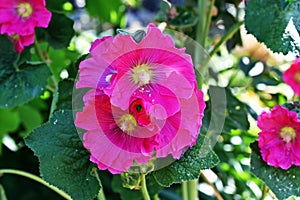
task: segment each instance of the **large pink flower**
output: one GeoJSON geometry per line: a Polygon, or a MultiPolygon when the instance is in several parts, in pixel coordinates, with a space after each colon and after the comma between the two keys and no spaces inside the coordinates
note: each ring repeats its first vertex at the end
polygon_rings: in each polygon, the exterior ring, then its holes
{"type": "Polygon", "coordinates": [[[270,165],[275,167],[279,167],[285,170],[289,168],[293,165],[300,166],[300,121],[297,116],[297,113],[289,110],[279,105],[277,105],[272,109],[270,113],[264,112],[259,116],[258,121],[258,127],[262,130],[259,134],[258,139],[258,143],[263,160],[270,165]]]}
{"type": "Polygon", "coordinates": [[[291,87],[298,96],[300,96],[300,58],[297,58],[288,70],[284,72],[283,77],[284,81],[291,87]]]}
{"type": "Polygon", "coordinates": [[[95,41],[90,49],[91,57],[81,62],[79,72],[79,79],[76,88],[91,88],[84,96],[84,107],[82,112],[77,113],[75,122],[76,126],[86,130],[84,137],[84,145],[91,153],[91,161],[97,163],[99,169],[107,169],[114,173],[120,173],[127,170],[135,163],[141,164],[146,163],[155,156],[157,158],[162,158],[170,155],[177,160],[187,148],[195,144],[201,124],[205,105],[202,92],[197,87],[191,57],[184,53],[184,49],[175,48],[171,37],[163,35],[160,30],[153,25],[149,25],[147,35],[137,44],[130,35],[118,35],[114,37],[106,37],[95,41]]]}
{"type": "Polygon", "coordinates": [[[34,33],[35,27],[40,27],[47,28],[51,18],[51,13],[45,7],[45,0],[0,0],[0,11],[1,15],[0,20],[0,34],[6,34],[10,36],[14,36],[16,35],[20,36],[23,40],[18,40],[21,46],[27,46],[33,43],[31,37],[29,38],[28,36],[32,36],[34,33]]]}

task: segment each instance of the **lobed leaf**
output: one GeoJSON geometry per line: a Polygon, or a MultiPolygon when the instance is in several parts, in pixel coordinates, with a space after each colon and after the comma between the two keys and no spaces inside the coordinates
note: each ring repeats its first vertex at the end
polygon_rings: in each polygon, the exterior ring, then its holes
{"type": "Polygon", "coordinates": [[[157,182],[161,185],[168,188],[171,184],[178,183],[195,179],[199,178],[200,174],[200,170],[212,168],[218,164],[219,160],[217,156],[210,148],[210,144],[207,140],[204,135],[199,135],[198,139],[196,144],[179,159],[168,166],[157,171],[155,171],[150,175],[153,175],[157,182]]]}
{"type": "Polygon", "coordinates": [[[245,26],[248,32],[252,34],[261,42],[265,43],[272,51],[285,54],[292,52],[299,56],[300,54],[300,43],[296,40],[299,38],[300,28],[300,1],[295,1],[288,3],[286,7],[284,8],[279,0],[252,0],[247,2],[245,21],[245,26]],[[293,33],[291,31],[286,29],[291,20],[297,32],[293,33]],[[298,32],[298,37],[295,34],[297,35],[298,32]]]}
{"type": "Polygon", "coordinates": [[[251,172],[266,183],[267,185],[272,191],[279,199],[285,199],[292,195],[300,196],[300,168],[294,166],[287,170],[284,170],[270,166],[262,160],[258,146],[257,142],[251,144],[252,153],[251,156],[251,172]]]}
{"type": "Polygon", "coordinates": [[[100,189],[98,181],[92,174],[94,166],[89,160],[90,153],[82,147],[82,143],[75,128],[71,109],[67,111],[61,110],[54,113],[53,117],[46,123],[32,132],[25,140],[26,144],[34,151],[40,162],[40,172],[42,177],[51,184],[69,193],[72,198],[78,200],[86,200],[93,199],[97,194],[100,189]]]}

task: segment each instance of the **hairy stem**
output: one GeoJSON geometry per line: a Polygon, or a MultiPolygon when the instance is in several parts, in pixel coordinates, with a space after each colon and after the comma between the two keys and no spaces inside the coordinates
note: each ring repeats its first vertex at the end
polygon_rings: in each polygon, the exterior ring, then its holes
{"type": "Polygon", "coordinates": [[[30,173],[18,170],[12,169],[0,169],[0,176],[4,175],[5,174],[12,174],[22,176],[28,178],[37,182],[47,187],[55,192],[66,199],[71,200],[73,199],[68,195],[68,194],[63,191],[52,185],[51,185],[45,181],[41,178],[37,176],[30,173]]]}

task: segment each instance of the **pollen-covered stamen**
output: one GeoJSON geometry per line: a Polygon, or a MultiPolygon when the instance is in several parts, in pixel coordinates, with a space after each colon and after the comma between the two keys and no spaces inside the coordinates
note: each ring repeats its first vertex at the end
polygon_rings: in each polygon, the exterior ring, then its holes
{"type": "Polygon", "coordinates": [[[17,11],[18,15],[22,17],[22,18],[26,18],[30,16],[32,14],[33,10],[31,4],[27,2],[21,2],[23,3],[19,3],[17,7],[17,11]]]}
{"type": "Polygon", "coordinates": [[[129,114],[125,114],[124,116],[123,114],[118,122],[119,127],[122,131],[127,132],[133,131],[136,128],[137,124],[137,123],[133,115],[129,114]]]}
{"type": "Polygon", "coordinates": [[[130,104],[129,111],[134,117],[139,125],[142,126],[146,126],[150,124],[151,122],[150,117],[147,113],[142,99],[139,98],[135,100],[130,104]]]}
{"type": "Polygon", "coordinates": [[[150,70],[148,65],[144,64],[136,66],[132,70],[132,76],[135,84],[142,86],[150,83],[151,80],[153,75],[152,71],[150,70]]]}
{"type": "Polygon", "coordinates": [[[280,135],[283,140],[287,143],[291,142],[296,136],[296,133],[294,128],[287,126],[285,127],[283,127],[280,132],[280,135]]]}

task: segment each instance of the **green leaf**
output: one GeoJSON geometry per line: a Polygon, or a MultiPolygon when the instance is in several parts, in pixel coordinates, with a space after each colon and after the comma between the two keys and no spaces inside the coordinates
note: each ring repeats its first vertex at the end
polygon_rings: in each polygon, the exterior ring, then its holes
{"type": "Polygon", "coordinates": [[[58,101],[56,107],[57,110],[62,109],[72,110],[72,94],[74,85],[74,81],[70,80],[64,80],[60,82],[59,81],[58,92],[58,101]]]}
{"type": "Polygon", "coordinates": [[[62,5],[66,2],[68,2],[68,0],[54,0],[56,1],[50,0],[46,0],[46,4],[47,8],[51,10],[62,11],[63,9],[62,10],[63,6],[62,5]]]}
{"type": "Polygon", "coordinates": [[[66,48],[68,47],[71,40],[75,33],[73,26],[74,22],[64,14],[56,12],[52,12],[52,15],[51,20],[47,29],[38,28],[37,31],[37,35],[39,39],[41,39],[46,40],[49,44],[49,45],[55,49],[61,49],[66,48]]]}
{"type": "MultiPolygon", "coordinates": [[[[0,35],[0,47],[1,45],[0,52],[1,56],[0,57],[0,69],[1,69],[8,66],[11,68],[16,68],[14,64],[18,57],[18,55],[15,51],[13,45],[13,44],[6,36],[2,35],[0,35]]],[[[5,70],[0,70],[0,80],[1,82],[3,76],[7,73],[5,70]]]]}
{"type": "Polygon", "coordinates": [[[210,148],[210,142],[203,135],[199,135],[198,139],[196,144],[179,159],[168,166],[157,171],[151,173],[159,184],[165,187],[169,187],[172,183],[182,183],[180,182],[196,179],[200,176],[200,170],[212,168],[218,164],[219,160],[217,156],[210,148]]]}
{"type": "Polygon", "coordinates": [[[247,31],[255,36],[260,42],[264,42],[266,45],[268,47],[275,52],[286,54],[291,51],[300,56],[300,46],[299,41],[296,41],[296,39],[291,33],[286,31],[286,28],[291,18],[292,19],[299,36],[300,30],[300,2],[296,1],[289,3],[284,9],[280,1],[281,0],[252,0],[247,2],[247,6],[245,20],[245,24],[247,31]]]}
{"type": "Polygon", "coordinates": [[[251,156],[251,172],[259,178],[264,181],[277,197],[279,199],[284,199],[292,195],[300,196],[300,168],[294,166],[287,170],[284,170],[270,166],[262,160],[258,146],[257,142],[251,144],[252,153],[251,156]]]}
{"type": "Polygon", "coordinates": [[[37,97],[42,94],[47,84],[47,79],[51,74],[48,68],[45,64],[39,63],[35,63],[25,62],[27,58],[29,58],[27,50],[23,50],[26,51],[20,55],[15,52],[12,43],[6,36],[0,35],[0,55],[1,53],[0,62],[0,89],[1,93],[0,98],[0,108],[6,108],[13,107],[18,105],[23,104],[37,97]]]}
{"type": "Polygon", "coordinates": [[[233,129],[248,130],[250,126],[250,124],[248,120],[247,105],[244,103],[240,101],[234,96],[230,90],[231,89],[226,89],[226,99],[227,105],[225,122],[223,131],[226,132],[230,132],[232,128],[233,129]]]}
{"type": "Polygon", "coordinates": [[[47,79],[51,74],[46,64],[40,63],[26,63],[21,66],[18,71],[12,66],[5,66],[0,64],[0,71],[6,71],[0,75],[0,90],[2,94],[0,97],[0,107],[8,108],[23,104],[43,94],[45,87],[47,84],[47,79]]]}
{"type": "Polygon", "coordinates": [[[184,28],[190,27],[196,25],[197,21],[197,17],[194,15],[192,11],[183,7],[178,7],[180,6],[176,7],[176,11],[178,14],[179,15],[169,21],[169,24],[175,26],[175,27],[184,28]]]}
{"type": "Polygon", "coordinates": [[[38,127],[43,121],[43,119],[40,112],[38,110],[31,106],[27,105],[22,105],[24,106],[21,106],[16,110],[18,113],[22,124],[25,130],[19,133],[22,137],[26,137],[33,129],[38,127]]]}
{"type": "Polygon", "coordinates": [[[209,92],[210,101],[206,102],[206,107],[204,116],[203,121],[203,127],[209,127],[217,134],[222,131],[224,133],[229,133],[233,129],[248,130],[250,126],[248,119],[248,105],[238,100],[232,93],[229,88],[225,88],[214,86],[210,86],[209,92]],[[223,121],[225,117],[225,122],[223,121]]]}
{"type": "Polygon", "coordinates": [[[53,117],[46,123],[32,132],[25,140],[26,144],[34,151],[40,162],[40,171],[41,175],[46,181],[70,194],[73,199],[80,200],[87,200],[92,199],[96,196],[100,189],[99,183],[95,177],[91,175],[94,165],[89,160],[89,152],[83,148],[82,143],[75,128],[72,113],[72,111],[66,111],[62,110],[54,113],[53,117]]]}

